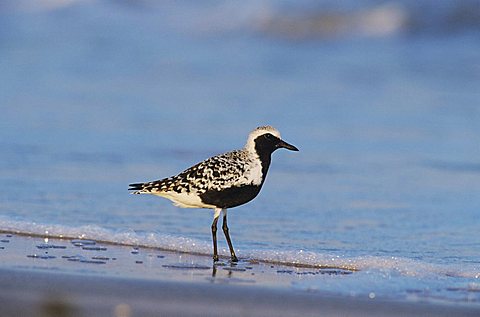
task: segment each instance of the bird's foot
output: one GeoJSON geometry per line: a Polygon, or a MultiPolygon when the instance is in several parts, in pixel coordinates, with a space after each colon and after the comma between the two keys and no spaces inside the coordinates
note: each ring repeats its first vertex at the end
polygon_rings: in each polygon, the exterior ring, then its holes
{"type": "Polygon", "coordinates": [[[236,262],[234,263],[238,262],[238,259],[234,253],[231,257],[231,262],[236,262]]]}

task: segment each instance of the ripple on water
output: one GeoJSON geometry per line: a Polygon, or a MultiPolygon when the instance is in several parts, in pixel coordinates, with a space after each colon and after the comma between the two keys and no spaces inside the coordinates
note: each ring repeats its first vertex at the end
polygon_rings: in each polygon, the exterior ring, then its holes
{"type": "Polygon", "coordinates": [[[162,265],[162,267],[167,268],[175,269],[192,270],[207,270],[211,269],[211,267],[197,264],[164,264],[166,265],[162,265]]]}
{"type": "Polygon", "coordinates": [[[75,262],[91,264],[105,264],[107,263],[106,260],[93,257],[90,259],[81,255],[74,255],[72,256],[62,256],[62,258],[69,260],[67,261],[75,262]]]}
{"type": "Polygon", "coordinates": [[[232,272],[243,272],[247,270],[245,268],[233,267],[224,267],[221,269],[226,270],[232,272]]]}
{"type": "Polygon", "coordinates": [[[56,257],[57,256],[43,254],[43,255],[34,254],[30,254],[26,256],[29,258],[40,259],[55,259],[56,257]]]}
{"type": "Polygon", "coordinates": [[[81,239],[74,239],[70,241],[73,245],[78,247],[87,246],[95,245],[96,243],[97,242],[93,240],[81,239]]]}
{"type": "Polygon", "coordinates": [[[43,243],[36,246],[39,249],[66,249],[66,246],[61,245],[57,245],[51,244],[43,243]]]}
{"type": "MultiPolygon", "coordinates": [[[[92,259],[95,260],[100,260],[107,261],[111,259],[109,257],[101,256],[93,256],[92,259]]],[[[112,260],[114,259],[113,257],[112,260]]]]}
{"type": "Polygon", "coordinates": [[[83,250],[94,251],[107,251],[107,248],[106,247],[96,246],[83,246],[82,248],[83,250]]]}

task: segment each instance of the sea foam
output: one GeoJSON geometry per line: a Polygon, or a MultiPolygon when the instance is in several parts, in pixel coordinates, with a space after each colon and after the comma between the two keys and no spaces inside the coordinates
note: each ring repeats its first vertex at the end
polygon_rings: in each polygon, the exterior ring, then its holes
{"type": "MultiPolygon", "coordinates": [[[[474,264],[464,263],[462,265],[429,263],[421,260],[390,256],[378,256],[372,255],[351,257],[303,250],[272,250],[238,249],[237,251],[241,257],[252,261],[298,267],[323,268],[332,268],[356,271],[369,271],[382,272],[386,274],[399,274],[405,276],[415,277],[436,276],[480,279],[480,267],[474,264]]],[[[212,251],[211,242],[182,236],[177,236],[155,232],[137,232],[133,230],[121,231],[110,230],[97,225],[89,225],[74,227],[55,224],[44,224],[0,218],[0,231],[18,234],[51,238],[74,239],[86,239],[99,241],[112,244],[150,248],[156,248],[164,250],[209,256],[212,251]]],[[[227,257],[229,253],[226,248],[220,248],[219,253],[227,257]]]]}

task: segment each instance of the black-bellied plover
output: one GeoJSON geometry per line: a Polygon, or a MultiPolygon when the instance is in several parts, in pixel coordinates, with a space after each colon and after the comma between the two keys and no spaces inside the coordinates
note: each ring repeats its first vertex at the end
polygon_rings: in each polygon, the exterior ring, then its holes
{"type": "Polygon", "coordinates": [[[223,224],[222,228],[225,235],[233,262],[238,261],[229,235],[227,223],[227,209],[247,203],[258,195],[265,180],[271,160],[271,153],[280,148],[285,148],[294,151],[299,151],[296,147],[282,140],[279,131],[270,126],[261,126],[251,132],[244,148],[212,157],[193,166],[175,176],[151,182],[130,184],[129,190],[134,190],[133,194],[151,194],[160,196],[171,200],[174,205],[185,208],[208,208],[214,210],[214,216],[211,228],[213,240],[213,260],[218,262],[217,241],[216,235],[218,218],[223,213],[223,224]]]}

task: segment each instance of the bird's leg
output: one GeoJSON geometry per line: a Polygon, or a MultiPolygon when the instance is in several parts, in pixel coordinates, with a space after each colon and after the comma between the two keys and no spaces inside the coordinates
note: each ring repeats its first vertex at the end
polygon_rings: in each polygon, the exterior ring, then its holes
{"type": "Polygon", "coordinates": [[[222,228],[226,238],[229,248],[231,255],[231,261],[234,262],[238,262],[238,260],[235,254],[235,252],[230,238],[228,225],[227,224],[227,210],[225,209],[223,209],[223,224],[222,228]]]}
{"type": "Polygon", "coordinates": [[[218,219],[220,215],[221,211],[221,209],[215,209],[214,212],[215,212],[213,222],[211,228],[212,231],[213,245],[214,250],[213,255],[213,261],[216,262],[219,260],[217,249],[217,238],[216,234],[217,230],[217,225],[218,219]]]}

